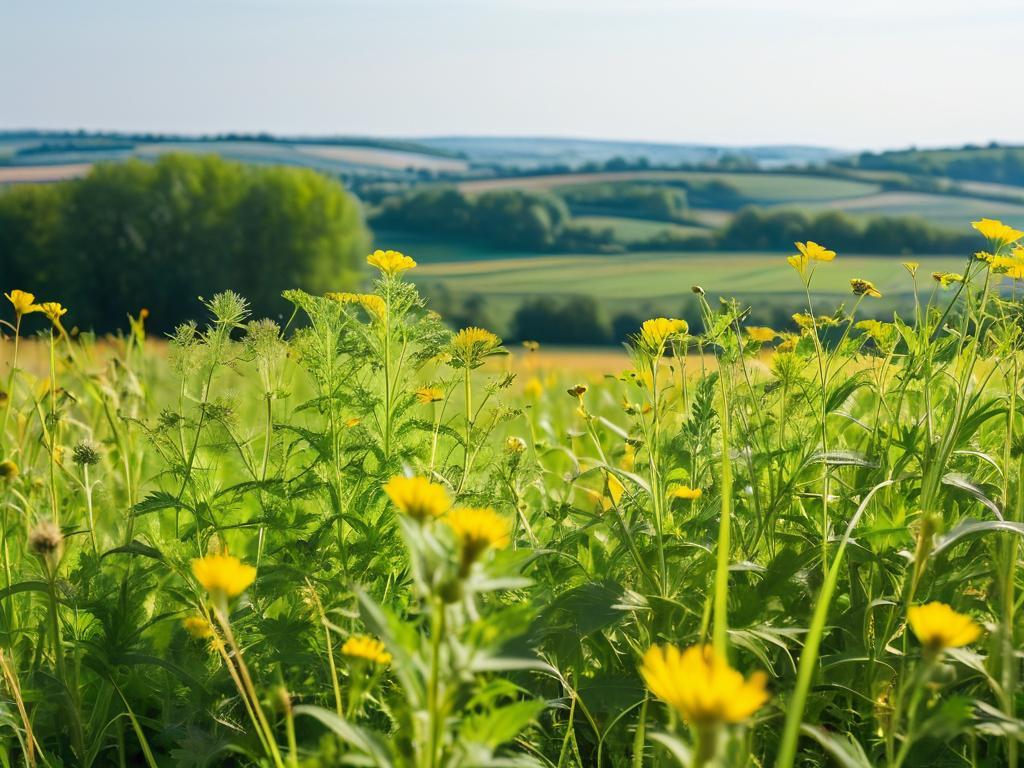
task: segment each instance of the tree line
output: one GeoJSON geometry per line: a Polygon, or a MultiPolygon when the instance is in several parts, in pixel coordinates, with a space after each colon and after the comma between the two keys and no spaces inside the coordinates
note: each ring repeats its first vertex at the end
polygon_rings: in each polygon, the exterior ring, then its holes
{"type": "Polygon", "coordinates": [[[257,314],[276,316],[288,310],[280,294],[282,287],[302,287],[309,291],[342,290],[357,283],[370,240],[359,202],[336,181],[309,169],[264,167],[226,161],[212,155],[168,154],[151,163],[137,160],[97,164],[85,178],[48,185],[18,185],[0,193],[0,257],[4,291],[17,287],[69,306],[69,324],[103,333],[126,327],[126,311],[148,308],[150,328],[166,331],[196,314],[196,299],[230,288],[249,298],[257,314]]]}

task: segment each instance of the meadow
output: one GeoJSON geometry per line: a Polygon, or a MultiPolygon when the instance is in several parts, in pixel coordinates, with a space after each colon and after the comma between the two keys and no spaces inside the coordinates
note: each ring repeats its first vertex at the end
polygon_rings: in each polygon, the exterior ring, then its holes
{"type": "Polygon", "coordinates": [[[902,280],[914,309],[885,323],[864,318],[880,287],[859,271],[867,262],[807,241],[776,261],[805,303],[793,333],[751,325],[744,303],[709,301],[697,270],[684,281],[701,323],[654,316],[635,329],[622,370],[571,370],[527,343],[514,354],[482,327],[451,330],[424,303],[414,283],[430,268],[396,251],[375,251],[367,260],[374,277],[366,293],[284,293],[295,313],[283,323],[251,317],[245,299],[229,290],[211,298],[162,345],[146,337],[146,312],[133,316],[125,333],[100,340],[74,330],[75,307],[8,287],[3,320],[4,397],[0,400],[0,761],[9,766],[187,765],[463,767],[567,766],[1017,766],[1020,740],[1020,538],[1024,533],[1023,314],[1015,293],[1024,273],[1023,233],[989,219],[975,223],[989,247],[934,275],[912,262],[885,265],[884,280],[902,280]],[[846,283],[845,310],[832,292],[846,283]]]}

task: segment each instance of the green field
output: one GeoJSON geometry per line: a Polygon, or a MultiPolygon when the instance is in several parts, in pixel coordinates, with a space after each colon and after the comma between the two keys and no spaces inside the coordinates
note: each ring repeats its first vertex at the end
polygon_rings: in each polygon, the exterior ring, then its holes
{"type": "Polygon", "coordinates": [[[651,170],[548,175],[476,180],[459,183],[460,189],[468,193],[476,193],[495,189],[557,189],[573,185],[618,182],[667,182],[704,183],[719,181],[731,184],[748,200],[766,204],[784,202],[796,203],[860,197],[874,194],[880,190],[879,185],[868,182],[809,175],[777,173],[747,173],[651,170]]]}
{"type": "Polygon", "coordinates": [[[624,243],[646,240],[664,231],[668,231],[677,236],[690,236],[703,234],[707,232],[706,227],[679,224],[670,222],[615,216],[582,215],[573,217],[573,221],[580,224],[597,228],[608,228],[612,229],[617,240],[624,243]]]}

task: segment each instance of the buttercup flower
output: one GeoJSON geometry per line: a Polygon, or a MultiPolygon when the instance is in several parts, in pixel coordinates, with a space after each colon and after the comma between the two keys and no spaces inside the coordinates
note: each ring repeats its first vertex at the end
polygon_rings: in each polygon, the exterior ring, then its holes
{"type": "Polygon", "coordinates": [[[392,277],[417,266],[417,263],[411,258],[397,251],[391,250],[377,250],[367,257],[367,263],[371,266],[378,268],[382,273],[392,277]]]}
{"type": "Polygon", "coordinates": [[[903,262],[902,265],[910,274],[912,277],[916,276],[916,273],[919,267],[919,262],[903,262]]]}
{"type": "Polygon", "coordinates": [[[421,522],[427,519],[441,516],[450,508],[451,502],[444,487],[423,477],[406,477],[402,475],[395,475],[384,486],[385,492],[401,513],[421,522]]]}
{"type": "Polygon", "coordinates": [[[948,648],[957,648],[974,642],[981,635],[981,627],[968,616],[956,612],[948,605],[941,602],[932,602],[924,605],[911,606],[907,613],[909,624],[915,635],[925,648],[932,652],[939,652],[948,648]]]}
{"type": "Polygon", "coordinates": [[[328,292],[325,296],[326,298],[346,304],[357,304],[361,306],[374,318],[382,321],[385,319],[387,308],[386,302],[380,297],[375,294],[363,294],[347,292],[328,292]]]}
{"type": "Polygon", "coordinates": [[[62,335],[67,336],[60,319],[69,311],[58,302],[45,302],[38,305],[40,311],[50,320],[53,325],[62,335]]]}
{"type": "Polygon", "coordinates": [[[27,313],[42,311],[40,306],[35,304],[35,295],[18,289],[15,289],[8,293],[3,294],[13,306],[17,317],[20,317],[27,313]]]}
{"type": "Polygon", "coordinates": [[[385,646],[380,640],[364,635],[355,635],[348,638],[342,646],[341,653],[347,657],[365,660],[378,665],[388,665],[392,660],[392,655],[385,650],[385,646]]]}
{"type": "Polygon", "coordinates": [[[854,294],[858,296],[863,296],[865,295],[877,298],[881,298],[882,295],[870,281],[855,278],[850,280],[851,288],[854,294]]]}
{"type": "Polygon", "coordinates": [[[835,251],[830,250],[812,241],[794,243],[799,252],[787,258],[787,262],[801,273],[805,270],[810,261],[821,261],[825,262],[832,261],[836,256],[835,251]]]}
{"type": "Polygon", "coordinates": [[[688,332],[688,324],[684,320],[660,317],[644,321],[637,337],[638,344],[653,354],[660,354],[666,342],[672,337],[684,335],[688,332]]]}
{"type": "Polygon", "coordinates": [[[505,548],[510,542],[510,527],[508,521],[490,508],[458,508],[451,511],[445,518],[445,522],[453,531],[461,546],[464,566],[468,566],[489,548],[505,548]]]}
{"type": "Polygon", "coordinates": [[[191,565],[194,576],[204,588],[214,596],[236,597],[246,590],[255,580],[257,572],[255,568],[242,562],[236,557],[225,554],[216,554],[193,560],[191,565]]]}
{"type": "Polygon", "coordinates": [[[963,275],[949,272],[939,272],[937,271],[932,273],[932,278],[941,285],[942,288],[947,288],[954,283],[963,282],[964,278],[963,275]]]}
{"type": "Polygon", "coordinates": [[[1014,243],[1024,237],[1024,232],[1015,229],[997,220],[984,218],[978,221],[972,222],[972,227],[982,234],[993,246],[997,252],[1001,247],[1014,243]]]}
{"type": "Polygon", "coordinates": [[[739,672],[730,667],[726,660],[717,656],[711,647],[697,645],[682,651],[673,646],[651,647],[644,655],[640,671],[650,691],[675,709],[688,722],[694,725],[703,726],[719,723],[737,723],[746,720],[768,701],[769,695],[766,689],[767,676],[762,672],[755,672],[748,680],[739,672]]]}

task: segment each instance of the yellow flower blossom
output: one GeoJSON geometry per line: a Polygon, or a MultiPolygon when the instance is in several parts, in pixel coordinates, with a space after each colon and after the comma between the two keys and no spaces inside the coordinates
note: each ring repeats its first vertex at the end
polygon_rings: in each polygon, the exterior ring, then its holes
{"type": "Polygon", "coordinates": [[[787,258],[787,262],[799,272],[803,273],[810,261],[819,261],[826,262],[834,260],[836,253],[812,241],[794,243],[799,252],[787,258]]]}
{"type": "Polygon", "coordinates": [[[386,302],[380,297],[375,294],[363,294],[347,292],[328,292],[324,297],[345,304],[357,304],[364,308],[371,317],[381,321],[385,320],[387,309],[386,302]]]}
{"type": "Polygon", "coordinates": [[[461,546],[463,557],[463,564],[467,565],[475,560],[489,548],[505,548],[510,542],[510,527],[508,521],[490,508],[467,508],[453,509],[445,518],[445,522],[454,533],[461,546]]]}
{"type": "Polygon", "coordinates": [[[697,726],[705,726],[721,723],[739,723],[750,717],[768,701],[770,695],[766,689],[767,676],[758,670],[747,680],[724,659],[715,654],[711,647],[696,645],[683,651],[673,646],[651,647],[644,655],[640,672],[651,692],[675,709],[688,722],[697,726]]]}
{"type": "Polygon", "coordinates": [[[450,508],[451,502],[444,487],[423,477],[407,477],[397,474],[384,484],[384,490],[400,512],[416,520],[421,521],[441,516],[450,508]]]}
{"type": "Polygon", "coordinates": [[[1024,232],[1015,229],[997,220],[984,218],[978,221],[972,222],[972,227],[988,239],[997,251],[1002,247],[1013,243],[1024,237],[1024,232]]]}
{"type": "Polygon", "coordinates": [[[197,639],[207,639],[213,637],[214,631],[208,619],[197,615],[185,617],[183,625],[188,634],[197,639]]]}
{"type": "Polygon", "coordinates": [[[16,289],[4,294],[13,306],[17,317],[19,318],[25,314],[42,311],[41,306],[34,304],[35,296],[31,293],[16,289]]]}
{"type": "Polygon", "coordinates": [[[869,296],[881,299],[882,295],[871,282],[863,279],[856,278],[850,280],[851,288],[854,294],[858,296],[869,296]]]}
{"type": "Polygon", "coordinates": [[[658,317],[643,322],[640,332],[636,338],[640,346],[654,354],[660,354],[666,342],[673,337],[684,335],[688,332],[688,325],[685,320],[670,318],[658,317]]]}
{"type": "Polygon", "coordinates": [[[964,276],[957,273],[945,272],[937,272],[932,272],[932,278],[941,285],[942,288],[947,288],[954,283],[963,282],[964,276]]]}
{"type": "Polygon", "coordinates": [[[699,488],[691,488],[687,486],[676,486],[669,494],[674,498],[689,500],[695,500],[701,498],[703,491],[699,488]]]}
{"type": "Polygon", "coordinates": [[[916,637],[929,651],[936,652],[949,648],[955,648],[967,645],[977,640],[981,633],[981,627],[968,616],[956,612],[948,605],[941,602],[932,602],[924,605],[911,606],[908,610],[908,621],[916,637]]]}
{"type": "Polygon", "coordinates": [[[538,400],[544,395],[544,387],[542,382],[536,377],[532,377],[524,384],[524,395],[528,398],[538,400]]]}
{"type": "Polygon", "coordinates": [[[920,265],[918,262],[903,262],[902,265],[910,274],[914,278],[920,265]]]}
{"type": "Polygon", "coordinates": [[[0,461],[0,480],[12,480],[17,477],[19,473],[19,469],[17,465],[13,460],[7,459],[0,461]]]}
{"type": "Polygon", "coordinates": [[[485,329],[477,327],[468,327],[462,329],[455,334],[450,344],[450,352],[452,359],[452,363],[459,367],[474,368],[479,366],[486,357],[503,352],[501,339],[495,334],[485,329]]]}
{"type": "Polygon", "coordinates": [[[393,656],[385,650],[385,646],[380,640],[364,635],[355,635],[348,638],[342,646],[341,653],[349,658],[362,659],[378,665],[384,666],[390,664],[393,656]]]}
{"type": "Polygon", "coordinates": [[[444,396],[443,391],[436,387],[426,386],[418,389],[415,394],[418,402],[421,404],[428,404],[442,400],[444,396]]]}
{"type": "Polygon", "coordinates": [[[393,277],[417,266],[415,260],[397,251],[391,250],[377,250],[367,257],[367,263],[371,266],[378,268],[383,274],[393,277]]]}
{"type": "Polygon", "coordinates": [[[225,554],[218,554],[192,560],[192,571],[195,577],[207,591],[216,596],[237,597],[254,582],[257,573],[255,568],[242,562],[236,557],[225,554]]]}
{"type": "Polygon", "coordinates": [[[529,352],[535,352],[539,350],[540,346],[539,342],[532,340],[524,340],[521,345],[529,352]]]}
{"type": "Polygon", "coordinates": [[[613,473],[607,473],[607,479],[608,493],[614,505],[619,505],[625,489],[620,480],[613,473]]]}
{"type": "Polygon", "coordinates": [[[747,333],[752,340],[756,342],[766,343],[772,341],[780,335],[777,331],[768,327],[751,326],[746,328],[747,333]]]}

